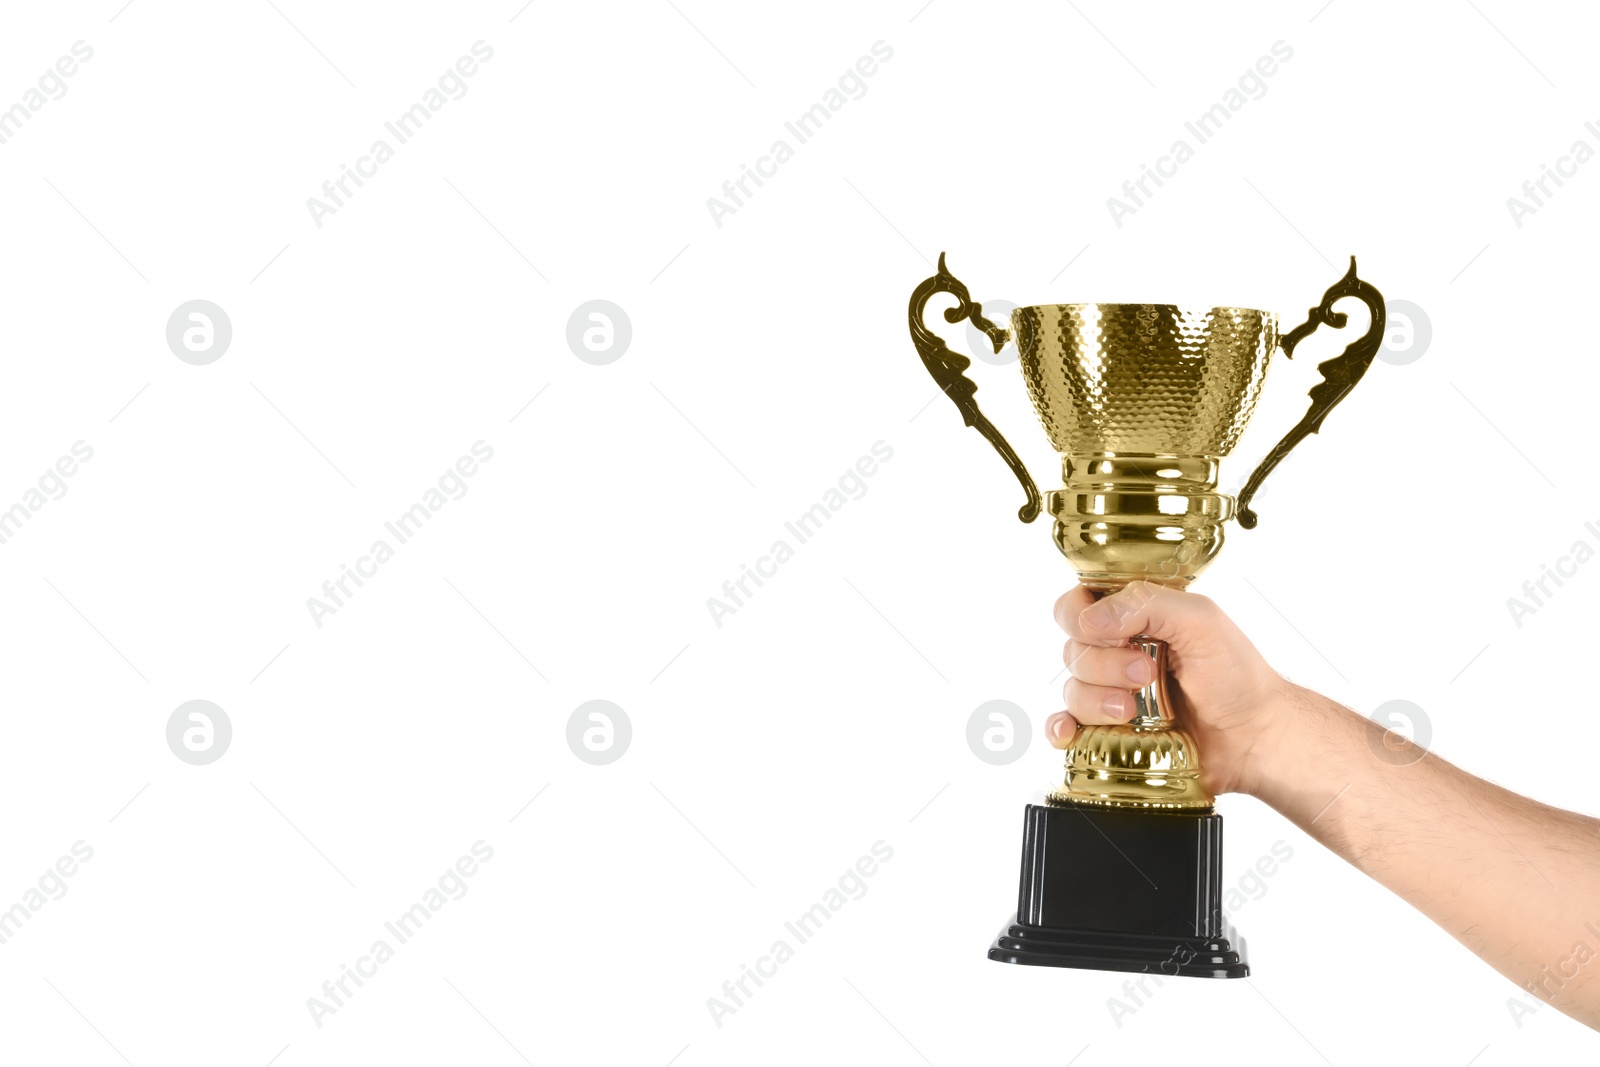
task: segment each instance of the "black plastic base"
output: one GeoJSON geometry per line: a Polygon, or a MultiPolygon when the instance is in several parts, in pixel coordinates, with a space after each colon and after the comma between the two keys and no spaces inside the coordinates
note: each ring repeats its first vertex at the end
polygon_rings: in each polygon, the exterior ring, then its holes
{"type": "Polygon", "coordinates": [[[1251,973],[1245,957],[1245,943],[1224,923],[1225,936],[1213,938],[1175,938],[1171,936],[1112,933],[1027,926],[1012,921],[1000,934],[988,952],[988,959],[1012,964],[1151,973],[1178,976],[1216,978],[1242,978],[1251,973]]]}
{"type": "Polygon", "coordinates": [[[1011,963],[1224,978],[1249,975],[1244,944],[1221,914],[1222,817],[1213,813],[1177,813],[1032,804],[1026,810],[1018,912],[989,949],[989,959],[1011,963]]]}

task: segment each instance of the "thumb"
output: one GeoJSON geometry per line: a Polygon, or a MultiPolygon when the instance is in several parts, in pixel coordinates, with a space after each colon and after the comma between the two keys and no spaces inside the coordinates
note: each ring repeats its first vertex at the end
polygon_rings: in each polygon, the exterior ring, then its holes
{"type": "Polygon", "coordinates": [[[1195,627],[1202,625],[1210,602],[1204,597],[1144,581],[1136,581],[1084,609],[1079,618],[1079,629],[1087,643],[1105,646],[1121,646],[1130,637],[1143,634],[1170,642],[1178,640],[1195,627]]]}

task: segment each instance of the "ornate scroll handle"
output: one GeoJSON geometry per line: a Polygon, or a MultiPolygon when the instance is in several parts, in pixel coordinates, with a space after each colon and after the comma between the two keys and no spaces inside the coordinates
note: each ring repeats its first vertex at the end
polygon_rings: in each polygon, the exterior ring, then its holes
{"type": "Polygon", "coordinates": [[[981,305],[971,300],[966,286],[947,271],[942,252],[937,273],[920,284],[912,295],[909,307],[909,323],[912,339],[929,373],[961,412],[966,425],[976,428],[993,446],[1012,470],[1026,493],[1028,499],[1017,515],[1022,522],[1032,522],[1041,512],[1040,494],[1029,473],[1009,444],[978,407],[975,397],[977,386],[962,373],[972,364],[969,359],[949,349],[942,338],[927,328],[923,317],[926,304],[935,294],[948,293],[958,300],[957,306],[944,312],[945,321],[956,323],[968,318],[987,335],[998,354],[1010,338],[1010,331],[993,323],[981,315],[981,305]]]}
{"type": "Polygon", "coordinates": [[[1382,343],[1386,326],[1386,305],[1380,291],[1357,276],[1354,255],[1347,274],[1326,291],[1319,305],[1310,309],[1308,321],[1279,338],[1286,355],[1292,358],[1295,347],[1323,324],[1340,330],[1347,324],[1347,314],[1332,311],[1332,305],[1341,298],[1353,297],[1366,305],[1372,318],[1366,333],[1346,347],[1342,354],[1317,365],[1323,380],[1310,390],[1311,406],[1304,416],[1269,452],[1251,475],[1238,498],[1238,520],[1248,530],[1257,526],[1258,516],[1247,505],[1266,477],[1302,439],[1318,431],[1329,412],[1352,390],[1369,368],[1382,343]]]}

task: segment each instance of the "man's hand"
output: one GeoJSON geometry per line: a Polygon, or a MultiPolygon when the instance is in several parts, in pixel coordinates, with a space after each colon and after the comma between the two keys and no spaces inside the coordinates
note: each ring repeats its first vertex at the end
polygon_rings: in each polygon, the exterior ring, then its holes
{"type": "Polygon", "coordinates": [[[1055,618],[1069,636],[1063,655],[1071,673],[1063,694],[1067,709],[1049,718],[1045,734],[1058,749],[1066,747],[1078,725],[1126,722],[1133,714],[1132,693],[1152,681],[1154,665],[1148,656],[1126,644],[1129,637],[1143,633],[1168,642],[1169,692],[1176,706],[1171,710],[1197,741],[1207,788],[1215,794],[1257,791],[1254,770],[1267,756],[1262,751],[1277,709],[1282,707],[1291,688],[1267,663],[1233,622],[1209,598],[1140,581],[1096,602],[1089,591],[1079,585],[1056,601],[1055,618]]]}
{"type": "Polygon", "coordinates": [[[1129,720],[1132,692],[1150,680],[1152,663],[1126,639],[1141,632],[1168,642],[1174,715],[1196,739],[1207,786],[1215,794],[1238,790],[1256,796],[1317,840],[1412,904],[1518,985],[1588,1025],[1600,1030],[1600,962],[1593,962],[1595,902],[1600,900],[1600,820],[1548,807],[1472,776],[1325,697],[1293,685],[1275,673],[1233,623],[1207,598],[1139,582],[1096,603],[1085,588],[1074,589],[1056,602],[1056,618],[1070,637],[1064,654],[1073,676],[1064,690],[1068,711],[1052,717],[1045,729],[1057,748],[1067,745],[1078,723],[1107,724],[1129,720]]]}

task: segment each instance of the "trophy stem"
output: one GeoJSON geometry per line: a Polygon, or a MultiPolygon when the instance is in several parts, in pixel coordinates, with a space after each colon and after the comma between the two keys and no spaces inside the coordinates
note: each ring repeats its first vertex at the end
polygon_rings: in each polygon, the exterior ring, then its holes
{"type": "Polygon", "coordinates": [[[1134,694],[1134,715],[1128,725],[1138,729],[1169,729],[1173,724],[1171,705],[1166,692],[1168,648],[1166,642],[1141,633],[1129,639],[1129,645],[1142,651],[1151,659],[1155,669],[1152,681],[1134,694]]]}
{"type": "Polygon", "coordinates": [[[1080,725],[1065,755],[1064,783],[1047,793],[1050,803],[1109,808],[1134,808],[1174,811],[1210,811],[1215,800],[1202,784],[1198,752],[1193,737],[1174,719],[1168,685],[1168,647],[1165,641],[1141,633],[1128,641],[1150,658],[1156,670],[1152,681],[1135,693],[1134,715],[1128,722],[1111,725],[1080,725]]]}

